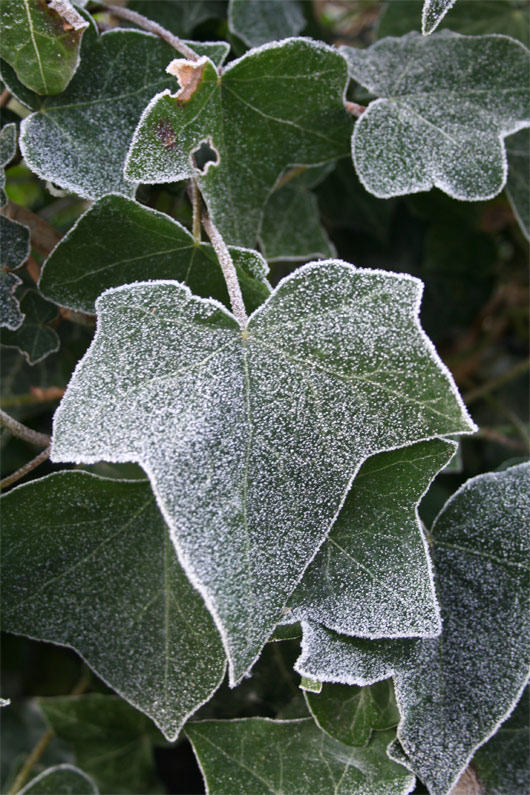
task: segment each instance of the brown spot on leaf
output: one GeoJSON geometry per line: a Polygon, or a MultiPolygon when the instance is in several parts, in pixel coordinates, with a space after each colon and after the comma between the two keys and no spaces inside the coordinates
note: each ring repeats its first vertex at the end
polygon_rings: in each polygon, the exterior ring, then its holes
{"type": "Polygon", "coordinates": [[[157,122],[155,129],[155,134],[164,148],[169,149],[175,148],[176,138],[176,134],[170,122],[166,119],[162,119],[157,122]]]}
{"type": "Polygon", "coordinates": [[[168,73],[176,76],[180,86],[179,90],[174,96],[179,105],[188,101],[192,97],[201,81],[204,68],[208,60],[205,56],[194,62],[184,59],[176,59],[171,62],[166,69],[168,73]]]}

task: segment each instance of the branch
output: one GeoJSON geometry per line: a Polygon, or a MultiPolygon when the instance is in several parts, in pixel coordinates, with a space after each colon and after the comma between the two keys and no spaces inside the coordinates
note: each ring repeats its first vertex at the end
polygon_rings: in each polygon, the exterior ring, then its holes
{"type": "Polygon", "coordinates": [[[525,372],[530,368],[530,359],[526,359],[515,366],[507,372],[493,380],[466,393],[463,397],[464,402],[468,405],[498,389],[525,372]]]}
{"type": "Polygon", "coordinates": [[[1,92],[0,97],[0,108],[5,106],[9,101],[12,96],[10,90],[6,88],[1,92]]]}
{"type": "Polygon", "coordinates": [[[138,13],[130,9],[112,5],[102,5],[104,9],[111,13],[114,17],[125,19],[158,36],[165,41],[184,56],[187,60],[197,61],[200,57],[180,39],[157,23],[138,13]]]}
{"type": "Polygon", "coordinates": [[[357,103],[349,101],[345,101],[344,105],[347,111],[352,115],[358,118],[367,110],[366,106],[361,105],[357,103]]]}
{"type": "Polygon", "coordinates": [[[47,448],[22,467],[10,475],[4,478],[0,482],[0,489],[8,487],[26,475],[49,458],[51,448],[47,446],[47,448]]]}
{"type": "Polygon", "coordinates": [[[210,239],[213,248],[219,261],[226,283],[231,305],[232,311],[235,317],[244,328],[247,324],[248,320],[236,271],[234,264],[228,249],[222,237],[209,216],[204,210],[201,217],[203,226],[210,239]]]}
{"type": "Polygon", "coordinates": [[[191,197],[193,212],[193,237],[196,244],[201,244],[201,198],[198,185],[196,179],[191,179],[191,197]]]}
{"type": "Polygon", "coordinates": [[[18,422],[9,415],[0,409],[0,425],[5,428],[15,436],[20,438],[30,443],[40,447],[49,447],[51,440],[51,436],[37,432],[18,422]]]}

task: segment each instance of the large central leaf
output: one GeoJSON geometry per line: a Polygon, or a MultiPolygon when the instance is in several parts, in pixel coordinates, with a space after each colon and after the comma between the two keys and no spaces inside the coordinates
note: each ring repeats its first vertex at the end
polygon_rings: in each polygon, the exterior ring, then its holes
{"type": "Polygon", "coordinates": [[[374,453],[442,435],[471,432],[474,428],[448,375],[418,323],[421,283],[409,276],[361,270],[335,260],[308,265],[283,281],[242,330],[232,315],[215,300],[194,298],[183,284],[167,281],[132,284],[109,290],[98,299],[99,328],[91,348],[78,367],[56,415],[52,456],[54,461],[136,461],[146,469],[168,525],[180,559],[189,576],[204,597],[222,635],[234,683],[249,669],[280,617],[283,606],[328,533],[360,464],[374,453]]]}
{"type": "Polygon", "coordinates": [[[344,58],[327,46],[306,39],[288,39],[283,42],[258,49],[231,63],[219,74],[211,61],[205,58],[195,65],[181,60],[174,63],[182,85],[189,79],[189,87],[172,94],[168,89],[155,96],[144,112],[132,142],[125,171],[129,179],[146,183],[169,182],[196,176],[209,209],[221,232],[232,245],[254,245],[264,205],[275,183],[287,166],[298,164],[320,164],[348,154],[352,122],[344,107],[343,96],[347,80],[347,67],[344,58]],[[194,162],[194,154],[204,142],[211,146],[211,160],[200,170],[194,162]]]}

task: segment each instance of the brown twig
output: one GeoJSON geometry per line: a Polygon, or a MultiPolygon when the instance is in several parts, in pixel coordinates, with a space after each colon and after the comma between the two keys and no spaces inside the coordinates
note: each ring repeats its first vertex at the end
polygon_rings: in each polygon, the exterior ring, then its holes
{"type": "Polygon", "coordinates": [[[44,462],[49,458],[51,448],[48,447],[29,462],[19,469],[10,475],[4,478],[0,482],[0,489],[3,489],[11,485],[23,477],[44,462]]]}
{"type": "Polygon", "coordinates": [[[61,399],[65,392],[64,387],[55,387],[53,386],[44,388],[32,386],[29,393],[19,394],[8,396],[2,398],[2,405],[5,407],[16,407],[26,405],[31,405],[44,402],[54,402],[61,399]]]}
{"type": "Polygon", "coordinates": [[[344,103],[346,110],[352,115],[358,118],[366,111],[367,107],[354,102],[346,100],[344,103]]]}
{"type": "Polygon", "coordinates": [[[243,327],[246,327],[248,320],[236,270],[232,258],[224,241],[210,217],[204,210],[201,217],[203,226],[210,239],[213,248],[216,254],[224,276],[230,300],[232,311],[235,317],[243,327]]]}
{"type": "Polygon", "coordinates": [[[201,198],[198,185],[196,179],[191,179],[191,197],[193,212],[193,237],[196,244],[200,244],[201,240],[201,198]]]}
{"type": "Polygon", "coordinates": [[[10,90],[6,88],[1,92],[0,97],[0,108],[5,106],[9,101],[12,96],[10,90]]]}
{"type": "Polygon", "coordinates": [[[102,7],[114,16],[118,18],[125,19],[158,36],[169,44],[184,56],[187,60],[197,61],[200,57],[180,39],[157,23],[138,13],[130,9],[112,5],[103,5],[102,7]]]}
{"type": "Polygon", "coordinates": [[[37,432],[20,423],[2,410],[0,408],[0,425],[10,432],[13,435],[39,447],[49,447],[52,438],[49,435],[37,432]]]}
{"type": "Polygon", "coordinates": [[[487,383],[473,389],[463,395],[464,402],[468,405],[480,399],[503,386],[524,373],[530,369],[530,359],[526,359],[518,364],[502,375],[497,378],[492,380],[487,383]]]}
{"type": "Polygon", "coordinates": [[[32,242],[32,246],[36,249],[44,256],[48,256],[60,240],[62,236],[42,218],[38,215],[23,207],[11,201],[9,201],[6,207],[3,209],[2,214],[25,225],[30,229],[32,242]]]}

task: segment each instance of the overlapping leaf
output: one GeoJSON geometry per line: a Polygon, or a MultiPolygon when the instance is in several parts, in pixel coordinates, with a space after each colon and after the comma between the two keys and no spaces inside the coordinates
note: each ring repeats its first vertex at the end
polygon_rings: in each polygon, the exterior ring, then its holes
{"type": "Polygon", "coordinates": [[[14,69],[22,83],[39,94],[58,94],[64,90],[73,76],[79,64],[79,50],[82,36],[89,24],[68,0],[51,0],[47,4],[36,0],[0,0],[1,19],[0,54],[14,69]]]}
{"type": "Polygon", "coordinates": [[[394,451],[381,453],[365,462],[357,476],[331,532],[289,602],[291,621],[312,620],[344,634],[362,637],[437,636],[441,628],[429,558],[417,511],[418,504],[436,474],[445,466],[455,450],[455,445],[441,440],[432,440],[394,451]]]}
{"type": "Polygon", "coordinates": [[[235,245],[254,246],[265,201],[281,173],[290,165],[324,163],[347,154],[352,120],[344,109],[343,98],[347,77],[345,62],[337,52],[322,44],[304,39],[290,39],[281,43],[265,45],[230,63],[220,75],[208,58],[194,64],[177,59],[173,67],[182,86],[178,92],[165,91],[155,96],[143,114],[133,139],[125,173],[130,180],[153,183],[196,177],[213,219],[227,241],[235,245]],[[214,158],[202,169],[195,166],[192,154],[208,141],[214,158]]]}
{"type": "Polygon", "coordinates": [[[408,276],[359,270],[337,260],[307,265],[283,281],[243,329],[218,302],[192,297],[186,287],[174,282],[140,283],[110,290],[98,299],[99,327],[93,346],[78,367],[55,418],[52,458],[56,461],[137,461],[147,471],[181,560],[191,580],[201,592],[223,636],[233,684],[250,668],[281,615],[281,610],[332,525],[352,479],[364,459],[377,452],[442,435],[472,432],[473,426],[446,371],[417,322],[421,284],[408,276]]]}
{"type": "Polygon", "coordinates": [[[351,76],[379,98],[371,103],[356,124],[352,141],[353,160],[361,181],[375,196],[386,197],[428,190],[436,185],[454,198],[466,200],[487,199],[497,194],[506,182],[506,159],[503,138],[530,124],[530,96],[527,87],[530,64],[529,52],[520,42],[498,35],[467,37],[444,31],[425,38],[413,32],[398,38],[385,38],[366,50],[344,47],[340,49],[348,61],[351,76]]]}
{"type": "Polygon", "coordinates": [[[256,47],[266,43],[298,35],[304,27],[306,23],[302,9],[298,0],[230,0],[228,15],[228,23],[230,31],[237,36],[249,47],[256,47]]]}
{"type": "Polygon", "coordinates": [[[47,301],[35,290],[27,290],[20,302],[20,310],[24,315],[24,321],[17,330],[1,330],[0,339],[2,346],[15,347],[24,354],[29,364],[35,364],[60,348],[60,340],[58,334],[50,325],[57,317],[58,311],[57,306],[47,301]]]}
{"type": "MultiPolygon", "coordinates": [[[[217,299],[229,307],[226,284],[212,247],[207,243],[196,244],[192,236],[185,228],[165,214],[146,208],[132,200],[116,195],[103,197],[88,210],[54,250],[44,265],[39,285],[43,294],[61,305],[93,314],[95,300],[107,288],[142,280],[172,278],[188,285],[194,294],[217,299]]],[[[232,248],[231,252],[236,268],[247,310],[251,312],[264,301],[271,291],[266,279],[267,265],[258,253],[247,249],[232,248]]]]}
{"type": "Polygon", "coordinates": [[[0,216],[0,236],[2,243],[0,250],[0,326],[12,330],[18,329],[23,324],[24,316],[20,309],[19,299],[14,295],[16,289],[22,282],[18,276],[11,272],[24,264],[30,252],[30,239],[29,230],[23,225],[4,216],[0,216]]]}
{"type": "Polygon", "coordinates": [[[183,38],[189,37],[196,26],[211,18],[223,17],[226,12],[225,4],[216,0],[169,0],[153,3],[153,0],[129,0],[127,6],[155,21],[176,35],[183,38]]]}
{"type": "Polygon", "coordinates": [[[326,680],[356,683],[379,680],[394,674],[397,701],[402,715],[398,736],[411,768],[421,777],[434,795],[448,793],[476,749],[492,735],[513,709],[528,678],[530,663],[530,582],[528,562],[530,547],[530,464],[522,464],[502,472],[479,476],[467,482],[446,505],[433,526],[436,569],[444,628],[439,640],[370,641],[347,638],[315,625],[304,627],[303,655],[296,665],[302,674],[326,680]]]}
{"type": "Polygon", "coordinates": [[[525,129],[508,138],[506,142],[508,161],[508,175],[506,191],[522,231],[526,238],[530,240],[530,130],[525,129]]]}
{"type": "Polygon", "coordinates": [[[424,0],[422,12],[422,30],[423,34],[430,34],[436,29],[443,18],[450,9],[455,4],[456,0],[424,0]]]}
{"type": "Polygon", "coordinates": [[[92,780],[80,769],[68,764],[63,764],[46,770],[41,773],[30,781],[24,788],[19,791],[21,795],[28,793],[32,795],[98,795],[98,790],[92,780]]]}
{"type": "Polygon", "coordinates": [[[325,795],[331,792],[341,795],[405,795],[413,790],[415,779],[407,770],[389,759],[386,754],[386,747],[393,736],[393,732],[377,732],[370,743],[364,748],[351,747],[333,739],[319,729],[311,719],[276,721],[260,718],[189,723],[186,730],[195,749],[210,795],[228,794],[232,795],[266,795],[283,793],[325,795]]]}
{"type": "Polygon", "coordinates": [[[17,129],[15,123],[4,124],[0,132],[0,207],[4,207],[7,202],[7,197],[4,190],[5,184],[5,175],[4,168],[16,154],[17,144],[17,129]]]}
{"type": "Polygon", "coordinates": [[[170,739],[175,739],[185,719],[210,697],[223,678],[225,663],[219,638],[198,594],[192,589],[179,566],[164,523],[147,482],[106,480],[84,472],[61,472],[19,487],[3,497],[3,558],[2,562],[3,606],[2,626],[5,630],[74,647],[105,681],[134,705],[148,714],[170,739]]]}
{"type": "MultiPolygon", "coordinates": [[[[24,119],[21,129],[20,147],[27,164],[39,176],[63,188],[85,197],[94,199],[111,192],[134,196],[137,184],[124,178],[123,167],[130,140],[143,110],[155,92],[174,86],[174,80],[165,73],[166,66],[175,57],[175,50],[159,38],[137,30],[113,29],[99,36],[92,25],[85,33],[81,50],[81,64],[72,81],[61,95],[40,100],[37,96],[29,96],[24,92],[19,98],[37,112],[24,119]]],[[[213,57],[212,46],[205,44],[203,49],[213,57]]],[[[10,84],[8,71],[3,70],[4,79],[10,84]]],[[[14,84],[15,96],[21,94],[14,84]]],[[[219,50],[218,45],[213,45],[214,53],[219,50]]]]}

